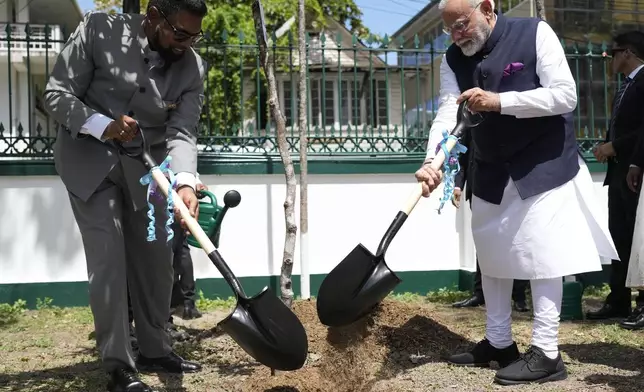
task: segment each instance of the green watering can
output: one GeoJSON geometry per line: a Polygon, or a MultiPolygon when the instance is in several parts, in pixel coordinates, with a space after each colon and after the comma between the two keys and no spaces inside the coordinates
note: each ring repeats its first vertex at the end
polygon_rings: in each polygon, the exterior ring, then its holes
{"type": "Polygon", "coordinates": [[[582,320],[584,319],[582,308],[582,299],[584,288],[583,284],[573,276],[568,276],[564,278],[563,287],[563,293],[560,317],[560,321],[582,320]]]}
{"type": "MultiPolygon", "coordinates": [[[[215,247],[218,248],[222,222],[225,215],[228,209],[238,206],[241,200],[241,195],[235,190],[230,190],[224,196],[224,206],[222,207],[217,204],[217,200],[214,194],[206,190],[197,191],[197,196],[199,200],[199,213],[197,221],[201,227],[210,239],[215,247]],[[207,197],[209,201],[204,200],[207,197]]],[[[188,235],[187,240],[188,244],[194,247],[201,248],[200,244],[192,235],[188,235]]]]}

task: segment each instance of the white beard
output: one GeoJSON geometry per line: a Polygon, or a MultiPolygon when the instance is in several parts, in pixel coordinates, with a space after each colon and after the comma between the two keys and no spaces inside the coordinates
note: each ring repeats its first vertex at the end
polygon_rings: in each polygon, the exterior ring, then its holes
{"type": "Polygon", "coordinates": [[[472,56],[477,53],[482,49],[485,44],[491,33],[491,28],[486,25],[481,25],[476,28],[473,32],[471,39],[462,40],[457,44],[461,49],[463,54],[468,57],[472,56]]]}
{"type": "Polygon", "coordinates": [[[461,48],[463,54],[468,57],[472,56],[481,50],[483,46],[484,42],[479,42],[476,40],[469,40],[467,41],[462,43],[458,46],[461,48]]]}

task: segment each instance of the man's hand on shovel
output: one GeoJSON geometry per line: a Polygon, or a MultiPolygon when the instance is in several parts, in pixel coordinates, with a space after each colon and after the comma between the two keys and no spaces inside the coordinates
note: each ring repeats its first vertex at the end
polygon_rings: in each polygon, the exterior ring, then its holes
{"type": "MultiPolygon", "coordinates": [[[[177,191],[177,193],[181,199],[188,209],[192,217],[196,219],[198,218],[199,210],[199,204],[197,196],[195,192],[192,187],[188,186],[181,186],[177,191]]],[[[175,212],[176,220],[179,220],[182,228],[187,231],[187,226],[185,220],[181,216],[178,208],[175,207],[175,212]]]]}
{"type": "Polygon", "coordinates": [[[417,181],[422,183],[422,193],[423,197],[429,197],[432,191],[437,188],[440,184],[442,179],[442,171],[438,170],[439,171],[434,170],[430,165],[432,161],[427,161],[423,165],[415,174],[417,181]]]}

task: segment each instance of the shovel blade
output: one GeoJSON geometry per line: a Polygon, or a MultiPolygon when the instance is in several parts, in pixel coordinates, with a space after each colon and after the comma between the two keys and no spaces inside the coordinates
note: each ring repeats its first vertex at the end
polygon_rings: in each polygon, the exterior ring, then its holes
{"type": "Polygon", "coordinates": [[[388,295],[402,280],[388,267],[383,257],[378,258],[360,243],[324,279],[318,291],[317,306],[318,317],[321,323],[327,326],[334,327],[344,326],[352,323],[368,313],[388,295]]]}
{"type": "Polygon", "coordinates": [[[308,343],[306,331],[298,318],[268,287],[252,298],[239,297],[237,306],[230,315],[219,323],[220,327],[245,351],[256,360],[264,365],[276,370],[287,371],[296,370],[302,367],[307,359],[308,351],[308,343]]]}

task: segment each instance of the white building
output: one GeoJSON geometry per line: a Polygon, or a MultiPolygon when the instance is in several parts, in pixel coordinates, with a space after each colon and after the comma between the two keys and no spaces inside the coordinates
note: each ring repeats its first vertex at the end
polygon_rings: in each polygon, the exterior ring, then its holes
{"type": "Polygon", "coordinates": [[[0,120],[5,137],[10,130],[15,136],[21,126],[23,135],[34,134],[40,129],[41,134],[54,133],[53,123],[48,123],[48,117],[43,108],[42,95],[47,82],[47,78],[64,43],[82,19],[82,12],[76,0],[8,0],[0,2],[0,120]]]}

